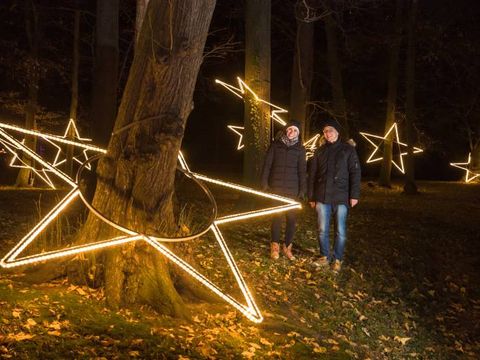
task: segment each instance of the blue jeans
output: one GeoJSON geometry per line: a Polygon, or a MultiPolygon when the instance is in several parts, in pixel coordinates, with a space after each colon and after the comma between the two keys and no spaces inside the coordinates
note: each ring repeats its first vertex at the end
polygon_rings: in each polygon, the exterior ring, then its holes
{"type": "Polygon", "coordinates": [[[334,205],[317,202],[316,205],[317,217],[319,233],[319,242],[320,252],[322,256],[326,256],[329,260],[331,259],[330,252],[329,234],[330,232],[330,220],[333,214],[335,223],[334,259],[342,261],[345,246],[347,237],[346,236],[346,226],[348,211],[347,205],[343,204],[334,205]]]}

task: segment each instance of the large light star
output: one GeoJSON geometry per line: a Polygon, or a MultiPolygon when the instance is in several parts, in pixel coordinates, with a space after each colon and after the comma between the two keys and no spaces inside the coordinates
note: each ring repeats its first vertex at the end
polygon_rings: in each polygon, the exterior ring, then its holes
{"type": "Polygon", "coordinates": [[[239,86],[238,88],[234,86],[224,82],[217,79],[216,78],[215,82],[223,86],[228,90],[238,97],[242,99],[249,95],[255,99],[255,101],[265,104],[271,107],[271,111],[270,116],[273,120],[283,126],[287,123],[281,118],[279,114],[286,113],[289,111],[258,97],[258,96],[241,78],[237,77],[237,79],[239,86]]]}
{"type": "MultiPolygon", "coordinates": [[[[393,142],[398,146],[399,160],[398,164],[392,157],[392,163],[400,172],[405,173],[403,158],[409,152],[402,152],[402,147],[408,147],[408,145],[404,143],[400,142],[398,130],[397,123],[394,123],[386,133],[383,137],[363,132],[359,132],[369,143],[373,145],[374,149],[373,151],[367,160],[367,163],[370,163],[382,160],[383,156],[378,155],[379,149],[382,143],[383,143],[388,139],[391,132],[395,130],[395,139],[393,142]],[[373,138],[377,140],[377,143],[370,139],[373,138]],[[382,140],[379,143],[378,140],[382,140]]],[[[423,150],[417,147],[413,147],[413,154],[423,152],[423,150]]]]}
{"type": "MultiPolygon", "coordinates": [[[[0,267],[9,268],[87,252],[140,240],[145,241],[190,275],[243,314],[250,320],[257,323],[261,322],[263,318],[250,292],[220,231],[219,226],[227,223],[266,215],[301,208],[301,204],[293,200],[276,195],[262,192],[243,186],[211,178],[204,175],[191,172],[182,154],[179,154],[179,163],[184,172],[198,181],[215,184],[239,191],[278,201],[281,205],[262,209],[216,217],[211,224],[202,234],[211,230],[225,257],[245,300],[246,304],[241,303],[230,295],[225,293],[215,284],[164,245],[163,243],[173,239],[150,236],[122,226],[105,217],[95,209],[85,200],[77,182],[48,162],[44,160],[41,156],[7,133],[0,123],[0,139],[19,148],[34,160],[41,164],[46,170],[50,171],[71,188],[67,195],[56,204],[49,213],[24,236],[4,257],[0,262],[0,267]],[[59,216],[73,201],[81,199],[94,215],[114,228],[124,233],[124,235],[80,245],[28,255],[22,255],[23,251],[34,242],[55,218],[59,216]]],[[[90,145],[85,145],[90,150],[98,153],[105,154],[106,150],[90,145]]],[[[180,239],[189,241],[194,236],[189,236],[180,239]]],[[[44,136],[36,132],[35,136],[44,136]]]]}
{"type": "Polygon", "coordinates": [[[467,162],[463,163],[450,163],[450,165],[461,169],[465,171],[466,171],[465,182],[468,183],[478,177],[480,177],[480,173],[476,173],[472,172],[469,168],[469,166],[471,162],[471,153],[469,153],[467,162]]]}

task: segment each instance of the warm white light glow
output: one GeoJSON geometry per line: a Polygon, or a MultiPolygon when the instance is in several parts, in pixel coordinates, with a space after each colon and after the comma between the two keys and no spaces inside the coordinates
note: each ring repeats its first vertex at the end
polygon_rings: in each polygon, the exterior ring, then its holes
{"type": "Polygon", "coordinates": [[[465,182],[468,183],[478,177],[480,177],[480,173],[475,173],[469,170],[469,166],[471,162],[471,153],[469,153],[467,162],[463,163],[450,163],[450,165],[461,169],[465,171],[466,171],[465,182]]]}
{"type": "MultiPolygon", "coordinates": [[[[392,163],[400,172],[405,173],[403,158],[409,152],[402,152],[401,147],[408,147],[408,145],[404,143],[400,142],[397,123],[394,123],[384,136],[380,136],[367,133],[361,131],[360,133],[369,143],[373,145],[374,150],[371,154],[367,160],[367,163],[370,163],[382,160],[383,156],[375,155],[379,150],[380,146],[384,141],[388,139],[391,132],[395,130],[395,139],[393,142],[398,145],[399,153],[399,163],[392,159],[392,163]],[[369,138],[373,138],[381,140],[378,145],[373,141],[369,138]]],[[[417,147],[413,147],[413,154],[423,152],[423,150],[417,147]]]]}
{"type": "Polygon", "coordinates": [[[271,112],[270,117],[275,121],[284,127],[287,123],[281,118],[279,114],[288,113],[287,110],[280,107],[262,99],[258,97],[258,96],[241,78],[237,77],[237,79],[239,86],[238,88],[234,86],[224,82],[217,79],[215,81],[216,83],[221,85],[238,97],[244,99],[247,92],[258,102],[263,103],[271,107],[271,112]]]}
{"type": "Polygon", "coordinates": [[[306,150],[306,156],[307,160],[311,157],[313,157],[315,151],[318,146],[318,139],[322,136],[319,134],[315,134],[313,137],[308,140],[303,144],[306,150]]]}
{"type": "Polygon", "coordinates": [[[243,142],[242,144],[243,138],[243,132],[244,128],[245,127],[241,126],[228,125],[227,127],[239,136],[239,138],[237,146],[237,150],[241,150],[244,146],[243,142]],[[242,131],[242,132],[240,131],[241,129],[242,131]]]}
{"type": "MultiPolygon", "coordinates": [[[[6,149],[13,155],[11,160],[9,164],[10,167],[18,168],[22,168],[29,169],[35,174],[52,189],[56,189],[54,185],[45,169],[37,169],[26,162],[18,155],[17,151],[21,151],[21,148],[9,143],[0,137],[0,142],[4,147],[6,149]]],[[[20,144],[24,144],[25,140],[23,139],[20,144]]]]}
{"type": "MultiPolygon", "coordinates": [[[[186,171],[188,176],[192,176],[196,179],[277,201],[285,205],[228,215],[215,219],[208,229],[212,231],[242,292],[247,305],[242,304],[224,292],[217,286],[172,252],[160,242],[171,239],[145,235],[124,227],[106,218],[92,207],[84,198],[76,182],[59,170],[51,163],[44,160],[35,152],[5,132],[5,126],[0,126],[0,141],[5,145],[16,148],[24,152],[71,187],[70,191],[27,235],[6,254],[0,262],[0,266],[8,268],[30,264],[119,245],[133,241],[144,240],[208,288],[237,309],[249,319],[257,323],[261,322],[263,318],[225,242],[218,226],[219,224],[262,216],[278,212],[301,208],[301,204],[291,199],[276,195],[262,192],[243,186],[210,178],[200,174],[192,173],[182,153],[180,153],[178,158],[181,168],[186,171]],[[126,235],[71,247],[24,256],[21,256],[27,247],[32,244],[54,219],[60,215],[77,198],[83,201],[90,211],[100,219],[126,235]]],[[[87,150],[105,153],[103,149],[92,147],[87,150]]],[[[28,132],[32,135],[44,138],[43,134],[36,132],[28,132]]],[[[14,130],[24,133],[18,127],[14,130]]],[[[191,237],[184,237],[185,241],[191,237]]],[[[57,137],[52,140],[57,142],[57,137]]]]}

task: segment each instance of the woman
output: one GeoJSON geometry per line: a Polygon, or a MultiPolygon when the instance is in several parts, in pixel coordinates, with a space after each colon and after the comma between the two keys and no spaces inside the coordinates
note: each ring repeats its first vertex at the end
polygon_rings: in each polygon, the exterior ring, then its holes
{"type": "MultiPolygon", "coordinates": [[[[288,197],[303,198],[306,190],[306,151],[300,140],[300,123],[295,120],[291,120],[286,126],[285,130],[280,137],[274,140],[267,151],[262,173],[262,189],[271,191],[276,194],[288,197]]],[[[286,219],[285,240],[283,247],[283,254],[290,260],[295,259],[292,253],[292,243],[295,231],[297,215],[295,209],[282,214],[275,215],[272,221],[271,230],[271,258],[275,260],[279,258],[281,225],[283,215],[286,219]]]]}

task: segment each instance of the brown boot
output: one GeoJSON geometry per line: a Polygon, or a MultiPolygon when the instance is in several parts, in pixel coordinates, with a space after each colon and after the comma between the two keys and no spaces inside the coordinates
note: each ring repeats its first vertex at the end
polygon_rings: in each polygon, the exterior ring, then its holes
{"type": "Polygon", "coordinates": [[[295,258],[292,253],[292,248],[293,244],[290,244],[288,247],[284,245],[283,246],[283,252],[286,257],[290,260],[295,260],[295,258]]]}
{"type": "Polygon", "coordinates": [[[280,251],[279,243],[273,242],[271,242],[271,252],[270,254],[272,259],[277,260],[279,257],[279,249],[280,251]]]}
{"type": "Polygon", "coordinates": [[[342,262],[339,260],[335,260],[332,264],[331,268],[334,273],[337,274],[339,273],[342,267],[342,262]]]}

